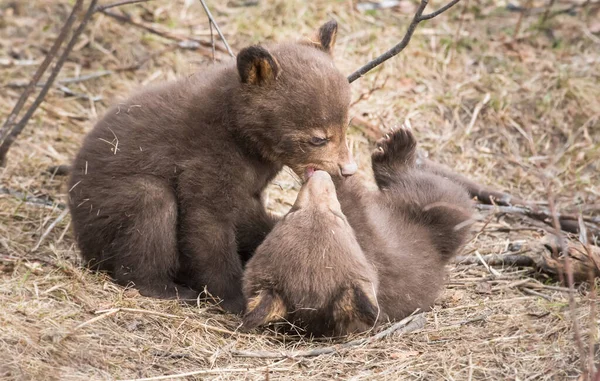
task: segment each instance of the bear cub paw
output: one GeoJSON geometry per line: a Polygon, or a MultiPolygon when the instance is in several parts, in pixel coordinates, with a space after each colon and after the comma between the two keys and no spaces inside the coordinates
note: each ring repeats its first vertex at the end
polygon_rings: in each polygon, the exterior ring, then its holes
{"type": "MultiPolygon", "coordinates": [[[[403,126],[400,128],[393,128],[381,139],[377,141],[375,150],[372,153],[372,161],[374,166],[379,165],[386,165],[392,167],[401,166],[412,167],[415,162],[417,142],[409,127],[403,126]]],[[[397,170],[402,169],[397,167],[397,170]]]]}

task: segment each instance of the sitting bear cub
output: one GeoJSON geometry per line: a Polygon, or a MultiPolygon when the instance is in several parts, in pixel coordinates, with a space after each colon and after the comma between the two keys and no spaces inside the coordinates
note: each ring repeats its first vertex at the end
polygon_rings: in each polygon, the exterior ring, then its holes
{"type": "Polygon", "coordinates": [[[142,295],[164,298],[194,299],[206,289],[209,294],[222,300],[222,306],[229,311],[241,312],[245,305],[241,285],[243,262],[248,259],[276,222],[261,204],[261,192],[285,164],[300,175],[308,167],[324,170],[336,177],[351,176],[357,169],[346,142],[350,88],[347,79],[334,66],[331,53],[336,40],[337,24],[331,20],[319,29],[317,38],[268,46],[250,46],[240,51],[237,61],[214,66],[192,76],[170,83],[145,89],[109,110],[86,137],[74,161],[69,186],[69,204],[75,236],[86,266],[107,272],[121,285],[134,284],[142,295]]]}

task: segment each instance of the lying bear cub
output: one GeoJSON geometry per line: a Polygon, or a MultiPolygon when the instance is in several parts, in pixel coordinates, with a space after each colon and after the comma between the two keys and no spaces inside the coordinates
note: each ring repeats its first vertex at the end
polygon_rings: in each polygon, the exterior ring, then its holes
{"type": "Polygon", "coordinates": [[[404,318],[417,309],[428,310],[444,286],[445,265],[466,241],[472,210],[471,201],[466,190],[452,181],[415,167],[416,142],[410,130],[400,128],[378,142],[378,146],[372,155],[372,165],[378,190],[371,191],[356,177],[337,182],[337,191],[331,176],[318,170],[304,184],[292,209],[275,227],[248,262],[243,281],[244,294],[248,300],[242,326],[249,329],[285,318],[313,335],[338,336],[367,330],[379,323],[404,318]]]}
{"type": "Polygon", "coordinates": [[[74,161],[69,186],[69,204],[75,236],[85,264],[93,269],[107,272],[121,285],[134,285],[143,295],[161,298],[195,299],[204,290],[222,302],[221,306],[231,312],[242,312],[245,304],[241,285],[243,266],[277,221],[264,210],[260,194],[285,164],[301,176],[308,166],[324,170],[334,177],[351,176],[357,169],[346,142],[350,88],[348,80],[333,64],[332,51],[336,39],[337,23],[331,20],[320,28],[315,38],[264,46],[252,46],[241,49],[236,60],[213,66],[189,77],[143,90],[109,110],[86,137],[74,161]]]}

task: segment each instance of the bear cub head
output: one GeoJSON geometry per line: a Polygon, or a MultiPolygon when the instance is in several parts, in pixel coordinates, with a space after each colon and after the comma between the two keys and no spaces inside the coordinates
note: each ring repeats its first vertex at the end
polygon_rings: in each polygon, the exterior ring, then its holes
{"type": "Polygon", "coordinates": [[[375,268],[366,258],[356,239],[354,232],[342,212],[331,177],[324,171],[308,172],[308,179],[301,189],[294,205],[288,214],[274,228],[247,264],[243,281],[243,289],[247,302],[242,329],[247,330],[274,322],[285,320],[315,336],[335,336],[366,331],[374,326],[379,316],[377,293],[379,282],[375,268]]]}
{"type": "Polygon", "coordinates": [[[332,20],[320,27],[315,37],[292,43],[282,43],[269,46],[251,46],[243,49],[237,56],[237,69],[241,86],[235,103],[239,105],[234,112],[240,131],[260,152],[266,159],[288,166],[301,178],[307,169],[323,170],[335,177],[350,176],[356,172],[357,166],[347,145],[346,134],[349,121],[348,114],[351,94],[348,79],[334,66],[332,52],[336,41],[337,23],[332,20]]]}

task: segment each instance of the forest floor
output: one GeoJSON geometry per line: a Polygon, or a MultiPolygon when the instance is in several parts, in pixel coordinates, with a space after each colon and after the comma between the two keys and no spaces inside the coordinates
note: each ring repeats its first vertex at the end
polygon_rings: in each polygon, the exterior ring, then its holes
{"type": "MultiPolygon", "coordinates": [[[[212,64],[211,48],[186,49],[176,43],[190,38],[211,42],[207,19],[199,2],[155,0],[141,5],[125,5],[111,11],[128,13],[134,22],[170,33],[167,39],[99,13],[92,19],[46,99],[10,151],[5,168],[0,166],[0,380],[103,380],[163,377],[197,379],[322,380],[326,379],[511,380],[579,379],[584,366],[597,348],[597,292],[584,282],[571,292],[546,275],[531,268],[497,267],[489,269],[479,263],[449,266],[448,286],[421,328],[405,334],[398,333],[350,347],[340,346],[350,338],[327,341],[282,335],[269,329],[246,335],[237,331],[241,319],[205,305],[193,307],[142,297],[135,290],[119,287],[104,276],[81,269],[66,208],[66,178],[46,173],[47,167],[70,163],[85,135],[108,107],[141,86],[188,75],[212,64]],[[311,357],[298,356],[299,351],[335,346],[334,352],[311,357]]],[[[349,139],[363,176],[368,178],[369,154],[375,138],[387,128],[409,120],[422,148],[434,159],[479,182],[544,205],[553,193],[558,210],[600,216],[600,27],[597,4],[554,15],[541,23],[544,2],[530,1],[534,9],[524,17],[515,36],[520,13],[508,10],[505,1],[463,0],[454,9],[420,25],[406,50],[352,85],[355,102],[350,110],[355,118],[349,139]]],[[[335,52],[338,68],[348,74],[401,40],[417,3],[402,0],[396,8],[358,11],[352,1],[251,1],[207,2],[234,51],[253,43],[308,36],[332,16],[340,24],[335,52]]],[[[4,121],[57,35],[74,1],[46,1],[0,3],[0,121],[4,121]]],[[[462,255],[513,254],[534,255],[548,228],[521,216],[505,215],[482,211],[462,255]]],[[[285,170],[267,190],[268,208],[282,215],[293,203],[299,185],[285,170]]],[[[230,60],[218,41],[217,60],[230,60]]],[[[555,1],[552,10],[567,9],[572,3],[555,1]]],[[[430,11],[444,5],[438,0],[427,6],[430,11]]]]}

